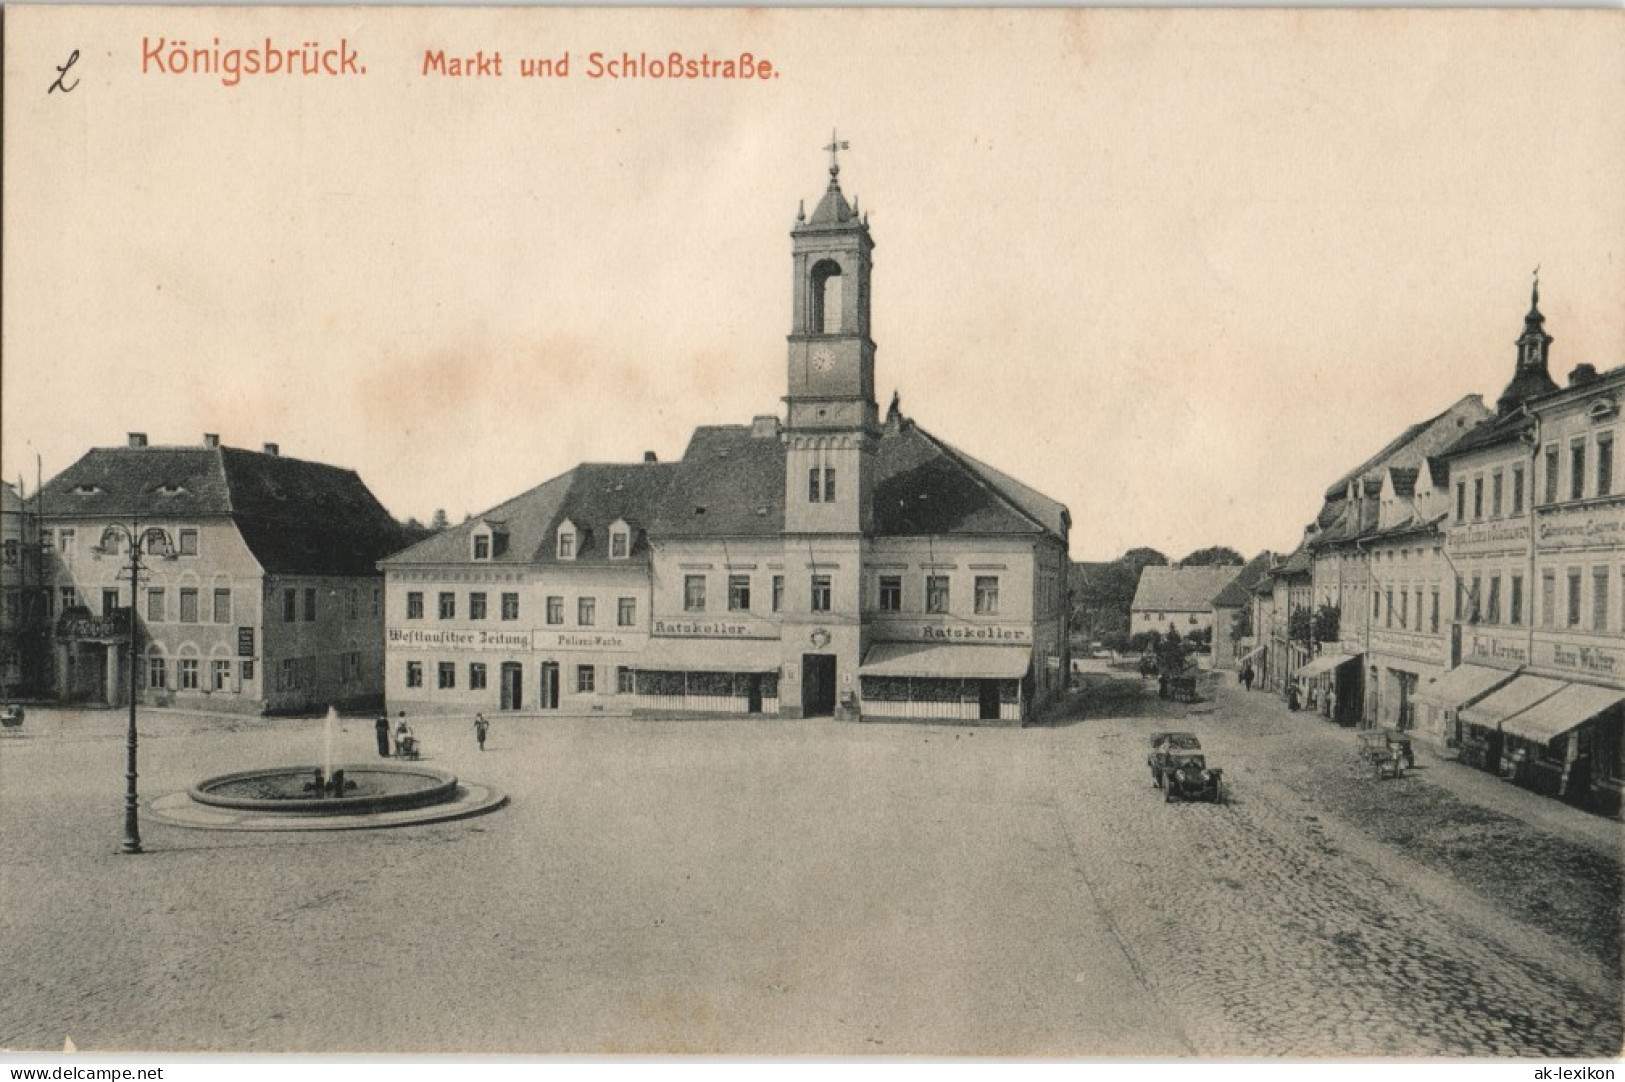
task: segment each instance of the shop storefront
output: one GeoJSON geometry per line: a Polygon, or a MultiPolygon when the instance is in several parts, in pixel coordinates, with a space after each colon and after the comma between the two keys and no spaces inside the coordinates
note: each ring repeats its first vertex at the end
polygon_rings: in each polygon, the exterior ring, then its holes
{"type": "Polygon", "coordinates": [[[1300,702],[1305,710],[1313,710],[1329,720],[1351,726],[1357,723],[1363,712],[1359,664],[1359,655],[1330,652],[1313,658],[1295,672],[1300,702]]]}
{"type": "Polygon", "coordinates": [[[870,646],[860,669],[861,709],[864,717],[1023,723],[1031,694],[1030,648],[1019,646],[944,645],[892,642],[870,646]]]}
{"type": "Polygon", "coordinates": [[[1517,676],[1502,687],[1460,711],[1461,740],[1459,758],[1464,763],[1492,773],[1503,774],[1504,739],[1501,727],[1504,721],[1527,710],[1561,691],[1567,685],[1562,681],[1524,674],[1517,676]]]}
{"type": "Polygon", "coordinates": [[[1514,671],[1469,664],[1463,664],[1432,679],[1423,681],[1416,692],[1415,699],[1424,712],[1425,722],[1418,731],[1434,742],[1436,749],[1460,748],[1464,729],[1459,712],[1510,682],[1517,675],[1514,671]]]}
{"type": "Polygon", "coordinates": [[[1538,793],[1612,814],[1619,808],[1619,735],[1625,690],[1567,683],[1557,693],[1502,721],[1502,774],[1538,793]]]}
{"type": "Polygon", "coordinates": [[[753,639],[681,639],[653,637],[627,673],[629,691],[638,711],[749,714],[779,714],[780,644],[777,640],[753,639]]]}

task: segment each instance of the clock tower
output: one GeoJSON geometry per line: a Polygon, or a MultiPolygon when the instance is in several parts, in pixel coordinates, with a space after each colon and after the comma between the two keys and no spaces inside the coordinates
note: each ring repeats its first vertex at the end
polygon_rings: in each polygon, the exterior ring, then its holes
{"type": "Polygon", "coordinates": [[[786,531],[793,533],[868,533],[871,525],[871,461],[880,426],[874,390],[874,343],[870,337],[870,285],[873,244],[866,222],[845,198],[838,181],[838,152],[848,144],[832,139],[828,187],[810,217],[799,211],[792,233],[793,323],[788,337],[787,422],[786,531]]]}

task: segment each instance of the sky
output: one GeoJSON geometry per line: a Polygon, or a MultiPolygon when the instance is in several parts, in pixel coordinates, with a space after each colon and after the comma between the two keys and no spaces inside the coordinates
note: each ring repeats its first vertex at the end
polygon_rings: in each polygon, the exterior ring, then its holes
{"type": "Polygon", "coordinates": [[[156,444],[280,445],[283,454],[354,468],[397,517],[476,514],[583,461],[676,460],[694,427],[782,411],[791,290],[789,229],[825,188],[831,128],[847,141],[839,181],[871,219],[877,392],[931,432],[1069,505],[1074,560],[1107,559],[1144,544],[1177,558],[1207,545],[1290,550],[1331,482],[1407,427],[1476,392],[1492,403],[1510,377],[1536,265],[1557,380],[1578,363],[1625,364],[1625,125],[1625,25],[1620,11],[1110,11],[119,9],[6,10],[3,305],[0,309],[0,475],[28,484],[138,430],[156,444]],[[353,48],[366,75],[244,78],[143,69],[143,40],[211,45],[315,41],[353,48]],[[590,52],[768,57],[779,77],[748,82],[588,79],[590,52]],[[504,56],[502,77],[424,75],[425,51],[504,56]],[[569,77],[525,79],[518,61],[569,52],[569,77]],[[43,92],[75,49],[72,93],[43,92]]]}

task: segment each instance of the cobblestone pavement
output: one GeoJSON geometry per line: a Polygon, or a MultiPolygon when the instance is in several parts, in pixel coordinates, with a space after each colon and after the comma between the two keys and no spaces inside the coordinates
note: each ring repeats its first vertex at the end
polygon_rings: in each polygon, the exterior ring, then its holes
{"type": "Polygon", "coordinates": [[[1538,1055],[1613,1056],[1622,1047],[1617,916],[1617,863],[1484,810],[1453,806],[1421,777],[1379,783],[1353,767],[1343,746],[1353,737],[1304,715],[1289,715],[1264,699],[1220,691],[1218,707],[1141,703],[1142,716],[1088,721],[1066,728],[1054,760],[1058,813],[1080,848],[1079,867],[1149,987],[1182,1018],[1191,1045],[1209,1055],[1499,1056],[1538,1055]],[[1365,813],[1406,798],[1435,817],[1430,824],[1412,823],[1410,834],[1468,833],[1491,823],[1503,848],[1500,871],[1521,866],[1553,896],[1566,893],[1581,900],[1566,918],[1535,922],[1495,893],[1479,867],[1457,875],[1448,850],[1395,844],[1390,817],[1370,823],[1365,813]],[[1164,804],[1144,765],[1148,733],[1165,727],[1196,730],[1228,783],[1226,804],[1164,804]],[[1553,849],[1590,858],[1577,868],[1548,862],[1553,849]],[[1601,912],[1577,919],[1586,902],[1601,912]]]}
{"type": "MultiPolygon", "coordinates": [[[[146,826],[147,855],[117,857],[124,754],[118,714],[30,711],[27,728],[0,741],[0,1046],[154,1050],[1146,1055],[1615,1055],[1621,1046],[1618,970],[1563,920],[1505,907],[1472,879],[1448,874],[1427,851],[1393,843],[1297,788],[1299,743],[1323,739],[1265,708],[1225,696],[1190,713],[1123,690],[1107,717],[1030,730],[758,721],[497,720],[482,755],[465,718],[413,720],[433,764],[507,790],[511,806],[479,820],[356,834],[232,835],[146,826]],[[1144,767],[1145,735],[1160,727],[1196,728],[1231,784],[1225,805],[1163,804],[1144,767]]],[[[143,716],[142,793],[154,797],[226,769],[310,760],[321,730],[317,720],[216,719],[155,712],[143,716]]],[[[370,758],[371,722],[347,722],[340,757],[370,758]]]]}

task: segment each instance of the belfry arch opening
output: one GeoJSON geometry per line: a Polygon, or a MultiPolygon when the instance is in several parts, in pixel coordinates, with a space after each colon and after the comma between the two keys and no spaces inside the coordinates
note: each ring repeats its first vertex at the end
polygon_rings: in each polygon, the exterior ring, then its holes
{"type": "Polygon", "coordinates": [[[814,334],[834,334],[843,332],[843,277],[839,263],[830,259],[824,259],[815,264],[811,272],[811,285],[810,328],[814,334]]]}

